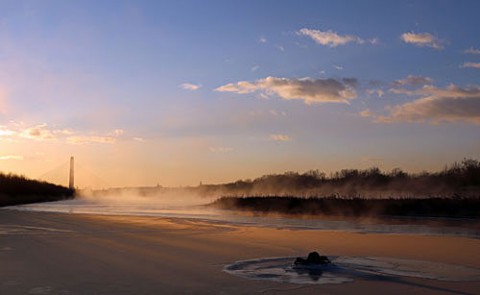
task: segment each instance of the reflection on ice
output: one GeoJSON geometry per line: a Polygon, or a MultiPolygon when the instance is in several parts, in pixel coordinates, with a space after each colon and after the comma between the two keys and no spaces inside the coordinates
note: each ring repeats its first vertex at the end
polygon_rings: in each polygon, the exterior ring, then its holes
{"type": "Polygon", "coordinates": [[[392,234],[400,233],[417,234],[425,235],[460,236],[472,238],[480,238],[480,224],[476,221],[458,219],[454,220],[437,220],[424,218],[412,221],[407,219],[377,220],[360,220],[340,218],[338,220],[317,218],[297,218],[290,216],[265,216],[247,215],[230,211],[225,211],[206,206],[213,199],[190,196],[164,194],[153,197],[129,196],[130,195],[94,197],[80,197],[72,200],[7,207],[8,209],[62,213],[96,214],[119,215],[148,216],[175,218],[182,218],[238,224],[269,227],[337,231],[345,231],[367,233],[392,234]]]}
{"type": "Polygon", "coordinates": [[[279,258],[267,258],[238,261],[232,264],[225,266],[224,271],[230,274],[249,279],[262,280],[268,280],[287,283],[304,284],[339,284],[353,281],[358,279],[363,280],[378,280],[382,281],[387,280],[395,281],[403,277],[419,278],[444,281],[460,282],[463,281],[480,281],[480,269],[471,268],[463,266],[415,260],[400,259],[377,257],[331,257],[332,264],[320,265],[316,267],[297,267],[292,263],[295,257],[281,257],[279,258]]]}

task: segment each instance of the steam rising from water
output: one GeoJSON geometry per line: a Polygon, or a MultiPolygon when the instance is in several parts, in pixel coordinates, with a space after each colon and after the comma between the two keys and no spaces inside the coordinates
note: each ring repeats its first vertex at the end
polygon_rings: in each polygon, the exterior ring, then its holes
{"type": "Polygon", "coordinates": [[[210,214],[210,211],[203,208],[203,205],[210,203],[213,199],[212,197],[202,197],[186,190],[154,189],[149,188],[145,189],[111,189],[103,191],[82,191],[78,193],[75,199],[55,202],[39,203],[9,207],[14,209],[28,211],[37,211],[61,213],[74,213],[93,214],[116,215],[130,215],[176,217],[184,217],[210,214]]]}
{"type": "Polygon", "coordinates": [[[401,220],[392,221],[382,220],[370,220],[310,218],[301,218],[289,216],[277,215],[268,216],[242,213],[223,210],[204,205],[209,204],[217,198],[218,194],[199,194],[187,188],[183,189],[149,188],[139,189],[111,189],[104,191],[83,191],[76,199],[55,202],[39,203],[17,206],[7,207],[8,209],[62,213],[73,213],[119,215],[148,216],[175,218],[183,218],[199,220],[269,227],[335,231],[348,231],[352,232],[389,234],[400,233],[438,235],[447,235],[462,236],[474,238],[480,238],[480,232],[477,227],[466,227],[464,221],[455,225],[449,226],[430,224],[428,220],[423,220],[414,224],[401,220]]]}
{"type": "Polygon", "coordinates": [[[184,208],[202,205],[212,202],[215,198],[205,196],[201,197],[197,194],[189,192],[188,190],[174,189],[139,189],[130,188],[128,189],[113,189],[102,191],[84,191],[79,194],[78,199],[86,202],[102,204],[113,206],[136,207],[136,206],[145,207],[149,207],[153,209],[184,208]]]}

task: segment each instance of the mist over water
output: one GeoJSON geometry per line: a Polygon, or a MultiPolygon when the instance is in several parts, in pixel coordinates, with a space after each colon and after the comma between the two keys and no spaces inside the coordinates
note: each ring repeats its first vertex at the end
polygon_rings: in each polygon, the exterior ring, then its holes
{"type": "Polygon", "coordinates": [[[212,197],[202,197],[183,191],[174,190],[170,191],[151,193],[146,193],[140,189],[114,189],[116,190],[96,191],[81,191],[75,199],[46,203],[41,203],[18,206],[16,208],[21,210],[42,211],[62,213],[94,214],[113,215],[157,216],[170,217],[179,217],[200,216],[209,212],[203,206],[213,201],[212,197]]]}
{"type": "Polygon", "coordinates": [[[230,224],[299,229],[334,231],[345,231],[365,233],[393,234],[402,233],[426,235],[438,235],[461,236],[475,238],[480,238],[480,228],[477,223],[472,226],[469,220],[454,220],[429,218],[415,219],[394,218],[390,219],[376,219],[366,218],[358,219],[335,217],[292,216],[276,214],[270,215],[240,212],[219,209],[207,205],[218,199],[219,195],[203,195],[184,189],[168,189],[147,191],[140,189],[117,189],[104,191],[83,191],[75,199],[53,202],[29,204],[25,205],[6,207],[6,209],[59,213],[146,216],[172,218],[183,218],[195,221],[220,222],[230,224]]]}

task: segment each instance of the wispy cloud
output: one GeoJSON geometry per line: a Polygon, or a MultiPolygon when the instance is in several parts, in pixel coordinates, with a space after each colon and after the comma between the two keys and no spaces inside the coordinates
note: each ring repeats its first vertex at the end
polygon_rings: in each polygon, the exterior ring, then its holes
{"type": "MultiPolygon", "coordinates": [[[[303,28],[297,32],[297,34],[307,36],[311,38],[315,42],[318,44],[331,47],[336,47],[340,45],[344,45],[350,43],[364,44],[366,41],[359,37],[354,35],[341,35],[337,33],[330,30],[326,31],[317,30],[313,29],[303,28]]],[[[372,39],[372,44],[377,43],[377,39],[372,39]]]]}
{"type": "Polygon", "coordinates": [[[295,79],[271,77],[267,77],[253,82],[242,81],[235,83],[230,83],[219,87],[215,90],[221,92],[232,92],[242,94],[252,93],[258,91],[263,95],[276,95],[287,100],[297,99],[302,100],[307,104],[332,102],[339,103],[347,103],[352,99],[357,98],[356,89],[357,79],[311,79],[309,78],[295,79]]]}
{"type": "Polygon", "coordinates": [[[471,47],[469,48],[463,51],[465,52],[463,53],[470,54],[480,55],[480,49],[475,48],[471,47]]]}
{"type": "Polygon", "coordinates": [[[115,129],[115,131],[114,129],[112,133],[111,131],[112,136],[116,136],[117,137],[122,135],[126,132],[122,129],[115,129]]]}
{"type": "Polygon", "coordinates": [[[480,69],[480,63],[471,62],[467,62],[462,65],[461,64],[461,68],[471,68],[480,69]]]}
{"type": "Polygon", "coordinates": [[[371,110],[367,109],[364,110],[359,113],[359,114],[361,117],[370,118],[374,118],[375,116],[375,115],[371,110]]]}
{"type": "Polygon", "coordinates": [[[50,127],[47,123],[32,125],[34,126],[26,126],[22,123],[12,122],[9,126],[3,125],[0,126],[0,140],[6,140],[15,142],[28,140],[39,141],[48,141],[72,144],[95,143],[114,143],[118,138],[124,134],[124,129],[115,129],[105,135],[92,134],[82,134],[66,128],[58,128],[50,127]]]}
{"type": "Polygon", "coordinates": [[[93,143],[108,144],[112,144],[116,142],[118,138],[124,135],[125,131],[122,129],[114,129],[113,131],[104,136],[94,135],[77,135],[69,136],[66,138],[66,142],[72,144],[84,144],[93,143]]]}
{"type": "Polygon", "coordinates": [[[2,125],[0,125],[0,137],[8,137],[16,134],[17,132],[13,130],[6,126],[2,125]]]}
{"type": "Polygon", "coordinates": [[[383,97],[385,93],[382,89],[368,89],[367,88],[366,93],[371,96],[374,95],[376,95],[378,97],[383,97]]]}
{"type": "Polygon", "coordinates": [[[182,83],[180,86],[182,89],[194,91],[195,90],[197,90],[201,88],[201,84],[186,83],[182,83]]]}
{"type": "Polygon", "coordinates": [[[374,114],[368,110],[363,111],[360,115],[372,118],[377,122],[432,122],[432,123],[461,121],[480,124],[480,87],[473,87],[463,88],[452,84],[445,88],[439,88],[432,86],[425,86],[419,89],[411,91],[399,89],[395,92],[411,96],[420,96],[420,98],[414,100],[403,104],[387,107],[388,115],[383,116],[374,114]]]}
{"type": "Polygon", "coordinates": [[[267,39],[264,37],[260,37],[258,41],[260,43],[267,43],[267,39]]]}
{"type": "Polygon", "coordinates": [[[71,136],[66,139],[67,143],[74,144],[78,144],[97,143],[108,144],[112,144],[116,142],[116,138],[111,136],[71,136]]]}
{"type": "Polygon", "coordinates": [[[369,43],[373,45],[377,45],[380,44],[380,39],[378,38],[372,38],[367,40],[368,42],[369,43]]]}
{"type": "Polygon", "coordinates": [[[256,65],[252,67],[251,68],[252,73],[253,72],[257,71],[260,67],[261,66],[256,65]]]}
{"type": "Polygon", "coordinates": [[[408,32],[403,34],[402,33],[401,38],[405,43],[409,43],[419,47],[429,47],[440,50],[444,48],[443,43],[444,42],[433,35],[429,33],[420,33],[408,32]]]}
{"type": "Polygon", "coordinates": [[[271,134],[269,137],[270,140],[274,141],[285,142],[290,141],[293,139],[289,136],[284,134],[271,134]]]}
{"type": "Polygon", "coordinates": [[[418,86],[429,85],[433,83],[433,79],[429,77],[419,76],[410,75],[403,79],[397,80],[396,80],[392,83],[394,87],[407,86],[418,86]]]}
{"type": "Polygon", "coordinates": [[[250,117],[283,117],[287,116],[287,113],[284,111],[279,111],[272,109],[270,110],[253,110],[248,113],[250,117]]]}
{"type": "Polygon", "coordinates": [[[23,160],[24,158],[23,156],[19,155],[0,155],[0,160],[23,160]]]}
{"type": "Polygon", "coordinates": [[[285,116],[288,114],[284,111],[280,111],[272,110],[267,111],[270,112],[268,113],[274,116],[285,116]]]}
{"type": "Polygon", "coordinates": [[[65,135],[71,135],[73,132],[67,129],[57,129],[51,128],[45,123],[29,127],[24,129],[19,132],[19,136],[23,138],[31,139],[36,140],[53,140],[65,135]]]}

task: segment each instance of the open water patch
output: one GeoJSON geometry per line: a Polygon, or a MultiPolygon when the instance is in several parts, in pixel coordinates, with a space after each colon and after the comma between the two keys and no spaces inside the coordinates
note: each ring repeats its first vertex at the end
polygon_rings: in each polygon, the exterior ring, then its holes
{"type": "Polygon", "coordinates": [[[381,257],[356,257],[335,256],[329,257],[332,264],[300,267],[293,264],[295,257],[283,257],[265,258],[237,261],[224,267],[224,272],[247,279],[273,281],[285,283],[302,284],[339,284],[361,280],[390,281],[399,281],[405,278],[416,278],[454,282],[480,282],[480,269],[465,266],[417,260],[402,259],[381,257]]]}

